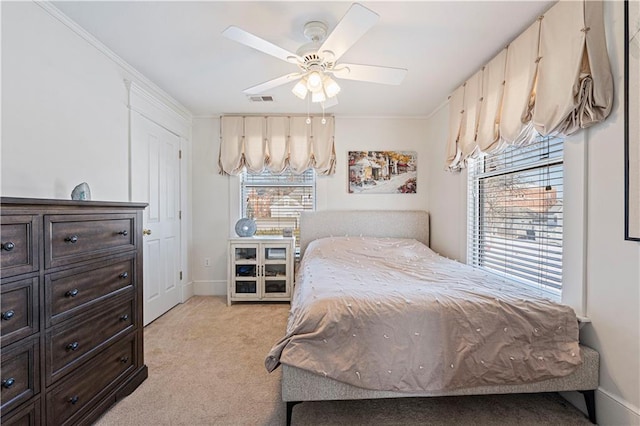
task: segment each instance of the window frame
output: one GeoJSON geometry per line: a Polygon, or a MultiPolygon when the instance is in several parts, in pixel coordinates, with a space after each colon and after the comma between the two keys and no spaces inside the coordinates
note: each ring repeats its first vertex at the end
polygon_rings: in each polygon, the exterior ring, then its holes
{"type": "MultiPolygon", "coordinates": [[[[538,136],[533,143],[522,147],[508,147],[496,153],[482,154],[477,158],[469,160],[467,172],[467,234],[466,241],[467,263],[502,277],[506,280],[523,285],[555,300],[560,300],[565,286],[565,274],[566,238],[564,222],[566,217],[565,202],[566,187],[564,186],[566,157],[565,152],[566,140],[561,137],[546,137],[538,136]],[[505,181],[511,177],[515,179],[521,175],[525,177],[527,172],[537,171],[548,174],[550,169],[559,166],[560,178],[555,181],[560,184],[561,226],[561,241],[560,245],[561,253],[559,268],[560,276],[559,286],[547,285],[541,282],[534,283],[508,273],[509,263],[514,264],[514,259],[507,259],[505,255],[505,272],[483,266],[482,262],[484,246],[482,241],[487,231],[482,231],[480,227],[487,227],[489,222],[481,220],[482,213],[483,193],[480,189],[482,181],[487,182],[490,178],[504,177],[505,181]],[[492,170],[486,170],[487,163],[491,161],[500,162],[496,157],[504,157],[510,155],[514,158],[521,156],[527,158],[526,150],[547,144],[545,158],[544,147],[537,149],[539,159],[531,157],[519,164],[517,160],[512,165],[492,170]],[[554,155],[549,154],[552,146],[554,155]]],[[[550,261],[546,251],[534,262],[542,266],[544,261],[550,261]]],[[[504,246],[506,253],[509,239],[505,239],[504,246]]],[[[515,257],[519,252],[509,253],[515,257]]],[[[512,270],[519,267],[510,266],[512,270]]],[[[549,242],[545,240],[546,247],[549,242]]],[[[541,183],[540,179],[535,183],[541,183]]]]}
{"type": "MultiPolygon", "coordinates": [[[[246,203],[244,199],[245,187],[268,188],[273,188],[282,187],[287,188],[294,187],[309,188],[312,199],[311,209],[302,209],[299,211],[315,211],[317,208],[317,174],[314,169],[309,169],[302,173],[297,175],[287,169],[283,173],[279,174],[272,173],[265,169],[261,174],[270,174],[278,176],[286,175],[289,176],[300,176],[307,173],[307,178],[311,178],[309,182],[288,182],[275,180],[272,183],[266,182],[255,183],[247,185],[246,180],[249,174],[245,168],[239,175],[238,184],[239,205],[238,218],[246,217],[246,203]]],[[[299,218],[297,221],[297,227],[293,229],[293,235],[296,236],[296,254],[298,253],[299,247],[299,218]]],[[[265,236],[274,235],[282,235],[282,232],[275,234],[260,234],[265,236]]],[[[282,227],[281,230],[287,227],[282,227]]]]}

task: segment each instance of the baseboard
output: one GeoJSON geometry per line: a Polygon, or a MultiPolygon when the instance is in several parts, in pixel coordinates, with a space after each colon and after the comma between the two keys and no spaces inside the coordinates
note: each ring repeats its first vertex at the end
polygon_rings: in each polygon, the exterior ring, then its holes
{"type": "Polygon", "coordinates": [[[184,284],[183,283],[181,292],[182,298],[181,300],[183,304],[185,302],[195,294],[194,284],[191,280],[190,282],[184,284]]]}
{"type": "Polygon", "coordinates": [[[596,393],[596,411],[602,414],[598,414],[598,423],[604,425],[640,425],[640,410],[639,408],[599,387],[596,393]]]}
{"type": "MultiPolygon", "coordinates": [[[[640,409],[599,387],[596,391],[596,411],[597,423],[600,425],[609,425],[613,426],[618,425],[640,425],[640,409]]],[[[561,396],[567,400],[586,415],[586,406],[582,394],[575,392],[560,392],[561,396]]]]}
{"type": "Polygon", "coordinates": [[[194,295],[207,296],[227,296],[227,281],[217,280],[219,281],[193,281],[194,295]]]}

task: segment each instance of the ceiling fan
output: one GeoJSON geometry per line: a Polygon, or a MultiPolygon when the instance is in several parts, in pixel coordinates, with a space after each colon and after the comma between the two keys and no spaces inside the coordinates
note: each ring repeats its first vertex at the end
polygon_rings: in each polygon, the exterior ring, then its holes
{"type": "Polygon", "coordinates": [[[230,26],[222,32],[223,36],[257,50],[298,66],[299,70],[245,89],[244,93],[250,95],[260,94],[276,87],[298,80],[292,91],[299,98],[304,99],[311,92],[311,102],[322,102],[324,109],[337,104],[336,96],[341,88],[331,77],[343,79],[394,85],[399,85],[407,74],[407,69],[381,66],[341,63],[338,62],[344,53],[350,48],[370,29],[377,23],[380,15],[357,3],[353,3],[331,33],[327,35],[327,25],[319,21],[312,21],[305,24],[304,35],[311,41],[301,46],[294,54],[236,26],[230,26]]]}

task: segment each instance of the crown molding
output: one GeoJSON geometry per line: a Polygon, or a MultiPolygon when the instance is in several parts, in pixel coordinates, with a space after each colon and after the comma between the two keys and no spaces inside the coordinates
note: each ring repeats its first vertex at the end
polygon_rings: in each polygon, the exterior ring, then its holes
{"type": "Polygon", "coordinates": [[[56,19],[79,36],[98,51],[118,66],[130,76],[130,80],[134,81],[143,88],[147,92],[170,108],[177,114],[190,122],[192,114],[189,110],[170,95],[125,61],[114,52],[48,1],[34,1],[34,3],[40,7],[51,16],[56,19]]]}
{"type": "Polygon", "coordinates": [[[188,140],[191,140],[191,134],[192,118],[180,114],[164,102],[155,96],[135,81],[125,80],[124,83],[128,90],[129,96],[128,101],[128,105],[131,110],[139,113],[169,131],[188,140]]]}
{"type": "MultiPolygon", "coordinates": [[[[348,114],[335,114],[325,114],[325,117],[333,116],[337,119],[382,119],[405,120],[427,120],[432,114],[428,116],[424,115],[370,115],[348,114]]],[[[296,113],[289,114],[285,113],[249,113],[245,114],[239,113],[225,113],[223,114],[199,115],[194,115],[192,119],[218,119],[222,116],[297,116],[322,117],[322,113],[314,113],[310,114],[296,113]]],[[[444,104],[437,108],[440,108],[446,104],[444,104]]]]}

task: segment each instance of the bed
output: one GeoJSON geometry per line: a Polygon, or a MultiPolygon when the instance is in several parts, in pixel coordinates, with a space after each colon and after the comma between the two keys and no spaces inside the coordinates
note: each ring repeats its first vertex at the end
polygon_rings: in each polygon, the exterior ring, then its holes
{"type": "Polygon", "coordinates": [[[429,214],[423,211],[325,211],[303,214],[301,218],[301,262],[296,278],[296,284],[286,335],[272,348],[265,361],[268,371],[282,366],[282,397],[287,409],[287,425],[291,423],[294,405],[304,401],[573,391],[583,392],[590,420],[595,423],[594,391],[598,385],[599,356],[597,352],[578,343],[578,321],[572,309],[552,302],[520,287],[503,291],[507,283],[491,275],[438,255],[429,249],[429,214]]]}

